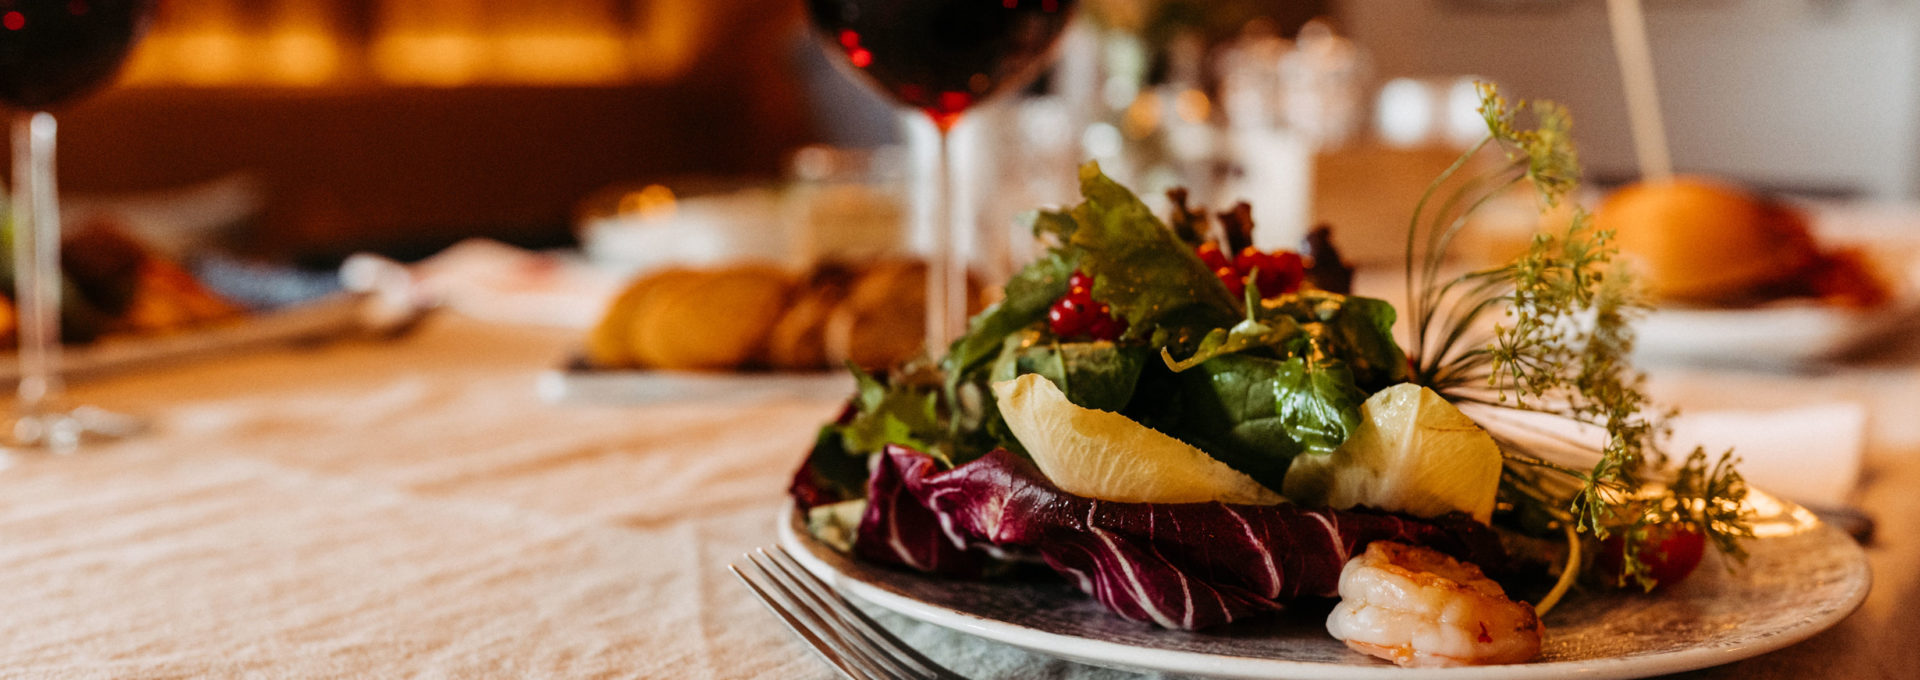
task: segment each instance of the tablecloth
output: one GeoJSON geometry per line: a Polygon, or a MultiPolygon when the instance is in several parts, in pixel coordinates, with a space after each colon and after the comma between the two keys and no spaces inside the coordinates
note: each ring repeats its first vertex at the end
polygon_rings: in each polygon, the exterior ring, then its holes
{"type": "MultiPolygon", "coordinates": [[[[818,423],[838,410],[837,398],[780,391],[763,398],[619,406],[545,403],[534,394],[537,374],[562,362],[573,332],[498,325],[445,316],[403,340],[271,349],[123,374],[76,385],[76,399],[151,417],[151,435],[67,457],[19,456],[0,475],[0,678],[397,677],[518,678],[825,678],[831,675],[739,586],[723,566],[748,548],[771,543],[785,485],[818,423]]],[[[1920,376],[1910,367],[1868,367],[1823,377],[1682,375],[1655,384],[1671,397],[1749,407],[1833,395],[1872,401],[1865,479],[1857,500],[1881,522],[1871,555],[1877,582],[1864,609],[1835,629],[1799,646],[1702,675],[1716,678],[1903,677],[1920,662],[1920,543],[1912,526],[1920,512],[1920,376]]],[[[907,638],[973,678],[1135,677],[1046,658],[889,617],[907,638]]]]}

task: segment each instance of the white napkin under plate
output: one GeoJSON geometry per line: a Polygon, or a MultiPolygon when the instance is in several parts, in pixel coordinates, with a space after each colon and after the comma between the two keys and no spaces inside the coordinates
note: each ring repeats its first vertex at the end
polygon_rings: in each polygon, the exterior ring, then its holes
{"type": "MultiPolygon", "coordinates": [[[[1739,469],[1750,485],[1797,502],[1818,506],[1844,506],[1859,479],[1864,449],[1866,410],[1859,402],[1840,401],[1771,409],[1687,411],[1671,420],[1672,434],[1663,446],[1675,458],[1683,457],[1697,446],[1704,447],[1713,458],[1731,448],[1739,461],[1739,469]]],[[[1515,413],[1511,410],[1469,406],[1462,409],[1498,435],[1526,443],[1550,459],[1577,467],[1589,466],[1603,438],[1597,428],[1582,428],[1560,418],[1515,413]]]]}

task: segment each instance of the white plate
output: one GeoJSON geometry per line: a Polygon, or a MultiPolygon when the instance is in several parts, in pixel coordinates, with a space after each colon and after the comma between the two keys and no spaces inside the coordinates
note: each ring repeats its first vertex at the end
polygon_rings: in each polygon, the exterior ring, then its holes
{"type": "Polygon", "coordinates": [[[808,568],[854,596],[907,617],[1037,652],[1104,667],[1228,678],[1252,678],[1425,680],[1455,678],[1521,679],[1577,677],[1593,679],[1642,677],[1698,669],[1753,657],[1797,643],[1841,621],[1863,602],[1871,581],[1864,553],[1851,539],[1799,507],[1756,493],[1755,505],[1763,518],[1755,527],[1766,537],[1750,543],[1751,559],[1731,574],[1710,557],[1687,581],[1655,594],[1572,595],[1545,618],[1548,633],[1539,659],[1520,665],[1439,669],[1402,669],[1351,651],[1323,630],[1324,606],[1205,632],[1170,631],[1116,617],[1062,581],[966,581],[935,578],[853,561],[810,538],[790,504],[779,518],[780,542],[808,568]]]}
{"type": "Polygon", "coordinates": [[[1795,301],[1749,309],[1729,310],[1663,308],[1654,310],[1637,324],[1638,337],[1635,358],[1651,362],[1741,365],[1793,366],[1841,359],[1875,349],[1881,341],[1903,336],[1902,331],[1920,322],[1920,296],[1908,296],[1891,301],[1884,309],[1854,310],[1795,301]]]}
{"type": "Polygon", "coordinates": [[[1866,254],[1877,270],[1890,279],[1891,298],[1879,308],[1863,310],[1841,308],[1804,299],[1790,299],[1750,308],[1728,309],[1662,307],[1651,311],[1637,326],[1636,358],[1654,362],[1786,367],[1827,362],[1880,351],[1884,342],[1907,334],[1920,326],[1920,240],[1915,240],[1913,227],[1920,222],[1920,213],[1909,209],[1883,214],[1858,206],[1815,208],[1818,238],[1830,247],[1847,247],[1866,254]]]}

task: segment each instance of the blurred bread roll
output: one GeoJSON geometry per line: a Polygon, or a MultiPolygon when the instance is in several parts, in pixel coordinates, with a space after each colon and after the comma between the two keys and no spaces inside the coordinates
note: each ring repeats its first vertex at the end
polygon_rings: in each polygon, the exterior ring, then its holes
{"type": "Polygon", "coordinates": [[[636,310],[651,288],[661,280],[661,275],[638,278],[620,292],[588,334],[585,345],[586,359],[591,365],[602,368],[628,368],[637,365],[638,361],[632,330],[636,310]]]}
{"type": "Polygon", "coordinates": [[[1722,304],[1748,302],[1759,291],[1779,288],[1816,266],[1821,257],[1803,216],[1788,207],[1725,184],[1694,177],[1680,177],[1667,182],[1643,182],[1624,187],[1607,198],[1594,214],[1597,227],[1614,231],[1621,253],[1638,263],[1646,289],[1657,299],[1685,303],[1722,304]]]}
{"type": "MultiPolygon", "coordinates": [[[[641,276],[616,297],[584,340],[586,364],[599,369],[725,370],[767,368],[789,371],[835,369],[848,362],[871,369],[896,365],[923,351],[925,264],[914,260],[885,259],[861,264],[823,263],[799,278],[768,266],[744,265],[705,270],[672,269],[641,276]]],[[[969,281],[973,312],[980,308],[978,281],[969,281]]]]}
{"type": "Polygon", "coordinates": [[[762,266],[744,266],[698,273],[654,285],[633,318],[639,337],[634,348],[641,364],[659,368],[683,370],[709,370],[734,368],[756,358],[768,333],[785,309],[791,288],[789,276],[777,268],[762,266]]]}
{"type": "Polygon", "coordinates": [[[926,266],[918,261],[891,260],[877,263],[855,282],[844,302],[838,306],[828,320],[823,338],[828,361],[833,364],[850,363],[869,369],[885,368],[915,355],[923,346],[925,317],[924,302],[926,266]]]}
{"type": "Polygon", "coordinates": [[[843,265],[827,264],[815,269],[800,286],[786,312],[774,326],[766,343],[766,364],[773,368],[785,370],[814,370],[830,365],[825,339],[827,325],[834,312],[842,303],[861,274],[858,270],[843,265]]]}
{"type": "Polygon", "coordinates": [[[1821,304],[1867,309],[1884,304],[1893,295],[1888,282],[1865,249],[1825,248],[1814,240],[1808,217],[1788,204],[1750,194],[1736,187],[1698,178],[1681,178],[1665,184],[1641,183],[1622,189],[1602,204],[1595,216],[1599,227],[1613,230],[1623,255],[1638,264],[1648,291],[1659,301],[1714,306],[1743,306],[1790,298],[1811,298],[1821,304]]]}

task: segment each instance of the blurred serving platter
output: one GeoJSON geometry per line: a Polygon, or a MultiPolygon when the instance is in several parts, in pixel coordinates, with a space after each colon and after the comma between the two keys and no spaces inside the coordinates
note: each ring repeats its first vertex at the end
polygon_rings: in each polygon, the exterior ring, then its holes
{"type": "Polygon", "coordinates": [[[1656,307],[1640,322],[1636,358],[1653,363],[1788,368],[1804,367],[1901,349],[1899,345],[1920,322],[1920,206],[1830,202],[1800,204],[1809,214],[1813,230],[1821,241],[1854,248],[1868,255],[1887,282],[1890,296],[1884,303],[1866,309],[1841,306],[1810,299],[1789,299],[1749,307],[1715,308],[1668,305],[1656,307]]]}
{"type": "MultiPolygon", "coordinates": [[[[276,344],[312,341],[370,330],[366,314],[367,296],[359,293],[342,292],[276,309],[251,312],[241,316],[164,333],[106,336],[90,343],[64,346],[58,370],[68,376],[104,373],[231,352],[239,349],[276,344]]],[[[13,350],[0,355],[0,380],[17,380],[20,369],[13,350]]]]}
{"type": "Polygon", "coordinates": [[[712,402],[733,403],[785,398],[832,400],[844,399],[854,389],[854,379],[845,371],[773,372],[711,372],[626,369],[622,370],[595,369],[576,363],[566,368],[544,372],[537,378],[536,391],[542,400],[555,403],[621,405],[639,405],[672,402],[712,402]]]}

